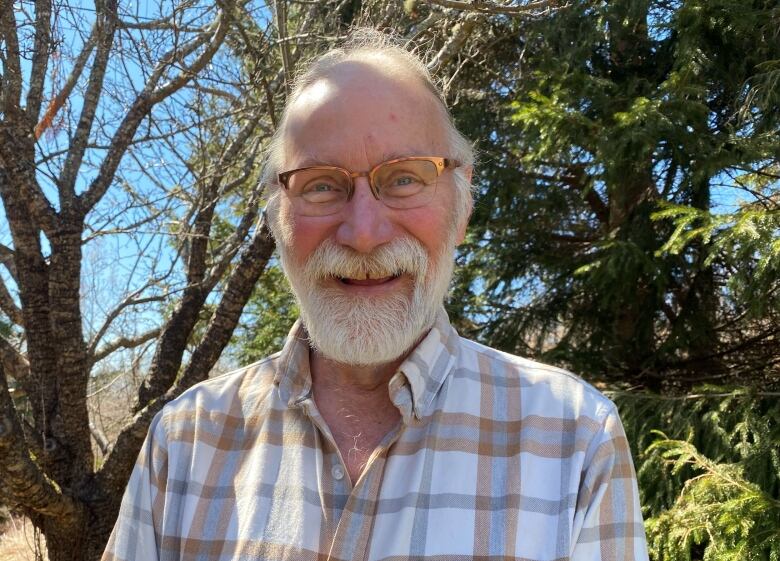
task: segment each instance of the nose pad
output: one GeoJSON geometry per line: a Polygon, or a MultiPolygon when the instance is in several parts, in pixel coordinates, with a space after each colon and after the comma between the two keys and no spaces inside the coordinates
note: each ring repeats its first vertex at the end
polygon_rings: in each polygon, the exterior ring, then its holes
{"type": "Polygon", "coordinates": [[[350,200],[354,197],[358,187],[359,179],[364,179],[360,183],[365,185],[369,192],[376,200],[380,200],[379,192],[374,187],[370,180],[368,172],[358,173],[352,175],[352,189],[351,194],[349,200],[350,200]]]}

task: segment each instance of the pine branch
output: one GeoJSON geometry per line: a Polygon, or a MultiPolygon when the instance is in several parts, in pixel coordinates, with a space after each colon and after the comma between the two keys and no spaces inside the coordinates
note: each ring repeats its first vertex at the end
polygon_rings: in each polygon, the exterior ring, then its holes
{"type": "Polygon", "coordinates": [[[517,5],[505,5],[483,0],[460,1],[456,0],[427,0],[432,4],[447,8],[466,11],[500,15],[519,16],[536,17],[549,14],[554,11],[567,6],[569,2],[563,3],[552,0],[539,0],[517,5]]]}

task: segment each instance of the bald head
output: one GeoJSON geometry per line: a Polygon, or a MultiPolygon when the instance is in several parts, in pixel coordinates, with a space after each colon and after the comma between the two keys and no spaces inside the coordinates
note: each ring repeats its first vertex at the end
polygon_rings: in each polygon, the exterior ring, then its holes
{"type": "Polygon", "coordinates": [[[451,157],[448,139],[448,121],[439,102],[415,76],[402,69],[390,72],[371,62],[348,60],[332,67],[328,73],[308,85],[291,101],[283,124],[284,158],[287,167],[301,167],[311,162],[330,163],[356,170],[399,156],[436,154],[451,157]],[[349,134],[352,141],[346,145],[337,138],[349,134]],[[344,153],[345,147],[356,153],[344,153]]]}
{"type": "MultiPolygon", "coordinates": [[[[345,118],[350,125],[362,125],[362,129],[369,130],[372,125],[387,125],[382,120],[395,119],[394,125],[400,129],[412,130],[410,126],[424,117],[430,125],[423,136],[406,134],[406,142],[421,145],[417,153],[443,155],[461,162],[462,166],[455,173],[458,196],[454,217],[459,223],[469,214],[471,206],[470,171],[474,161],[473,147],[455,128],[442,96],[425,65],[419,57],[394,43],[391,37],[372,29],[357,29],[343,46],[329,51],[314,60],[296,78],[279,126],[271,145],[263,175],[263,182],[271,191],[270,211],[272,227],[275,231],[275,200],[278,189],[276,174],[291,167],[290,157],[301,148],[294,146],[293,138],[306,138],[296,134],[306,124],[318,123],[336,134],[345,134],[345,118]],[[365,95],[376,103],[365,105],[363,114],[359,114],[353,100],[365,95]],[[378,114],[371,106],[385,109],[378,114]]],[[[327,162],[336,163],[349,155],[342,154],[306,154],[324,163],[326,157],[335,156],[327,162]]],[[[400,156],[416,153],[405,146],[399,146],[395,150],[400,156]]],[[[366,134],[365,150],[372,151],[372,134],[366,134]]]]}

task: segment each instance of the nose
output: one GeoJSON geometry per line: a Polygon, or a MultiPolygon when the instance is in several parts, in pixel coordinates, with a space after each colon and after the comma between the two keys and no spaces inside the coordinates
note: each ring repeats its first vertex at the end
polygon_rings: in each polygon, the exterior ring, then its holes
{"type": "Polygon", "coordinates": [[[359,177],[355,179],[353,198],[347,203],[342,211],[344,217],[336,233],[336,242],[361,253],[370,253],[379,246],[392,240],[393,232],[393,225],[389,216],[390,210],[380,201],[373,196],[367,178],[359,177]]]}

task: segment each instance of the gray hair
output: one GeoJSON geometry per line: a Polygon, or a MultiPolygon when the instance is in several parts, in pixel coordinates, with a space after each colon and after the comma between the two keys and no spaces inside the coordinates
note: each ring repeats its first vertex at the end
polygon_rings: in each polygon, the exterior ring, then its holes
{"type": "Polygon", "coordinates": [[[447,143],[451,152],[448,156],[460,162],[461,166],[453,171],[457,193],[456,224],[466,219],[472,204],[472,188],[466,169],[474,166],[475,158],[473,146],[456,128],[450,112],[446,105],[443,94],[420,56],[404,47],[397,38],[372,28],[354,28],[341,47],[334,48],[310,61],[294,79],[289,96],[278,127],[270,142],[265,160],[261,181],[269,191],[268,211],[272,230],[276,236],[276,203],[279,188],[277,176],[284,166],[284,135],[290,108],[305,89],[327,75],[341,63],[355,61],[381,63],[382,68],[394,68],[404,70],[420,81],[438,102],[447,133],[447,143]]]}

